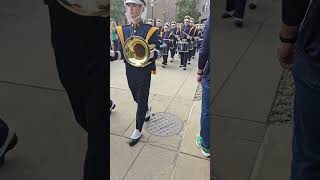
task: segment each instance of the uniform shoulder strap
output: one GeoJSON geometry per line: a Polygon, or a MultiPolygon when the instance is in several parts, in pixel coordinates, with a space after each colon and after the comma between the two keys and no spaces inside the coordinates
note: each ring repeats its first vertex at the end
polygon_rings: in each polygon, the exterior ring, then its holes
{"type": "Polygon", "coordinates": [[[125,44],[124,39],[123,29],[122,26],[118,26],[117,28],[116,26],[116,30],[120,40],[122,46],[122,50],[124,47],[124,42],[125,44]]]}
{"type": "Polygon", "coordinates": [[[194,28],[195,27],[191,27],[188,34],[190,34],[194,28]]]}
{"type": "Polygon", "coordinates": [[[148,32],[145,40],[148,42],[151,37],[151,36],[159,29],[155,27],[151,27],[148,32]]]}

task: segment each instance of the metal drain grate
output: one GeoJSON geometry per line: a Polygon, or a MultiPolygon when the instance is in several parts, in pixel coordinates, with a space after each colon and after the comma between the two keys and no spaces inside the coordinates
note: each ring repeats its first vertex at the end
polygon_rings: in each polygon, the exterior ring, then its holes
{"type": "Polygon", "coordinates": [[[147,123],[146,124],[145,128],[152,134],[159,136],[170,136],[175,135],[180,133],[183,127],[183,124],[181,120],[174,114],[166,112],[158,112],[160,113],[155,113],[152,115],[151,116],[150,121],[147,123]]]}

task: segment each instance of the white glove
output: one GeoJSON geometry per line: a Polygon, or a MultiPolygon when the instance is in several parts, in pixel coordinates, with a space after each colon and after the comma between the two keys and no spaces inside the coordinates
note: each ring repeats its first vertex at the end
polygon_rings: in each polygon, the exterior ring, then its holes
{"type": "Polygon", "coordinates": [[[166,44],[162,44],[161,46],[160,44],[160,48],[164,48],[168,46],[166,44]]]}
{"type": "Polygon", "coordinates": [[[115,56],[115,52],[112,50],[110,50],[110,57],[114,57],[115,56]]]}
{"type": "Polygon", "coordinates": [[[154,49],[150,51],[150,59],[154,57],[155,53],[153,53],[157,50],[154,49]]]}

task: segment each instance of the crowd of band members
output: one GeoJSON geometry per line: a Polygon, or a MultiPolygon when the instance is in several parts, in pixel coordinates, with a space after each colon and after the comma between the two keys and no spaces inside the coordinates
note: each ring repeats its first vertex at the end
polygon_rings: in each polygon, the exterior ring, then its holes
{"type": "MultiPolygon", "coordinates": [[[[150,18],[145,23],[158,28],[159,43],[161,44],[162,56],[162,67],[166,67],[168,64],[168,60],[173,63],[176,53],[180,58],[180,63],[179,67],[186,71],[187,67],[187,64],[190,64],[191,60],[195,58],[195,55],[199,48],[205,26],[204,24],[196,24],[194,19],[187,15],[184,18],[184,23],[177,23],[176,21],[166,22],[163,25],[160,19],[155,20],[150,18]],[[182,53],[179,47],[184,48],[178,45],[184,38],[188,43],[182,53]]],[[[115,30],[118,25],[115,20],[111,19],[110,33],[111,45],[111,49],[115,51],[118,50],[119,43],[116,30],[115,30]]]]}

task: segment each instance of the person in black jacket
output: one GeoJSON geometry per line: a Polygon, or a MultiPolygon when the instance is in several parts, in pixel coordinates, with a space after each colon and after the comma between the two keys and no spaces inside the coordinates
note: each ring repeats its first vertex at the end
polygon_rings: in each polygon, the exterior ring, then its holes
{"type": "Polygon", "coordinates": [[[295,85],[294,113],[292,148],[291,180],[320,180],[320,115],[320,25],[319,21],[320,17],[320,0],[310,0],[282,0],[282,24],[279,36],[281,42],[279,47],[278,56],[279,61],[282,67],[286,69],[293,70],[293,74],[295,85]]]}

